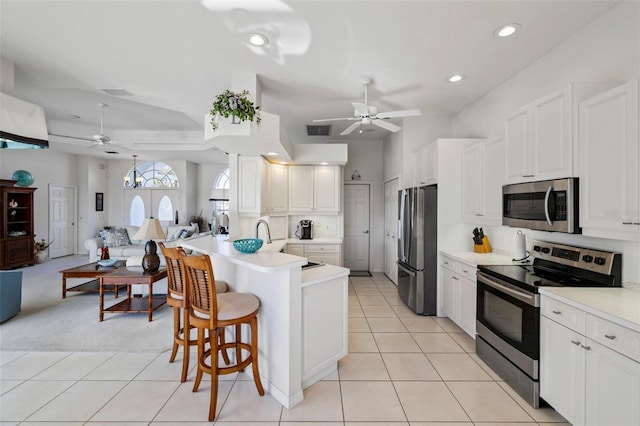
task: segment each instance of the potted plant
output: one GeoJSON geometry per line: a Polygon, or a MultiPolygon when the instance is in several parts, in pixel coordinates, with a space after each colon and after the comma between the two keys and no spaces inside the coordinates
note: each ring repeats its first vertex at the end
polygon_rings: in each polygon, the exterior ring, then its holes
{"type": "Polygon", "coordinates": [[[47,258],[47,254],[46,250],[54,241],[48,242],[44,239],[38,241],[34,239],[34,245],[35,257],[36,263],[44,263],[47,258]]]}
{"type": "Polygon", "coordinates": [[[249,91],[245,90],[239,93],[235,93],[227,89],[222,94],[218,95],[214,101],[210,112],[211,120],[211,124],[214,131],[218,129],[217,117],[221,116],[225,118],[234,117],[241,121],[252,121],[256,118],[256,123],[260,123],[261,119],[259,113],[259,106],[255,106],[253,102],[248,99],[249,91]]]}

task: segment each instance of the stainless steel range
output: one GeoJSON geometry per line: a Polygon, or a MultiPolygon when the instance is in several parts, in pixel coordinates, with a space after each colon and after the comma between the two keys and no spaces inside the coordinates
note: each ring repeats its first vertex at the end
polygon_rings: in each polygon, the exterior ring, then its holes
{"type": "Polygon", "coordinates": [[[533,261],[531,265],[479,266],[477,274],[477,322],[476,353],[524,398],[534,407],[538,408],[540,404],[539,391],[539,368],[540,306],[538,288],[542,286],[568,286],[621,287],[621,253],[616,253],[533,240],[531,250],[533,261]]]}

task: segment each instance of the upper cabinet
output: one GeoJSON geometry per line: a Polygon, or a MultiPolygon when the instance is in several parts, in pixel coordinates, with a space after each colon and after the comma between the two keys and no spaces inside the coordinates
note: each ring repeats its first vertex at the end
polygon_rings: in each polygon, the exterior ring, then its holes
{"type": "Polygon", "coordinates": [[[435,142],[416,151],[414,158],[415,163],[414,166],[415,178],[414,182],[416,186],[423,186],[435,184],[437,183],[437,145],[435,142]]]}
{"type": "Polygon", "coordinates": [[[486,225],[500,225],[502,216],[502,186],[504,182],[505,148],[503,139],[492,139],[475,144],[463,150],[462,155],[462,218],[467,222],[486,225]]]}
{"type": "Polygon", "coordinates": [[[267,167],[267,163],[262,156],[238,156],[238,214],[243,215],[259,216],[267,211],[268,190],[267,167]]]}
{"type": "Polygon", "coordinates": [[[289,212],[320,213],[339,213],[341,204],[341,171],[339,166],[289,166],[289,212]]]}
{"type": "Polygon", "coordinates": [[[640,241],[640,197],[639,178],[640,146],[638,130],[639,115],[638,100],[638,80],[624,84],[580,103],[580,221],[583,234],[598,237],[636,241],[640,241]]]}
{"type": "Polygon", "coordinates": [[[565,90],[549,94],[515,111],[506,118],[505,129],[506,159],[506,183],[513,183],[572,177],[577,175],[577,168],[574,161],[577,153],[577,142],[574,143],[574,135],[577,135],[577,110],[579,102],[595,94],[612,87],[613,83],[575,83],[565,90]]]}
{"type": "Polygon", "coordinates": [[[288,168],[286,165],[278,164],[267,164],[268,184],[268,190],[269,196],[267,202],[267,209],[270,214],[277,213],[286,213],[288,210],[288,168]]]}

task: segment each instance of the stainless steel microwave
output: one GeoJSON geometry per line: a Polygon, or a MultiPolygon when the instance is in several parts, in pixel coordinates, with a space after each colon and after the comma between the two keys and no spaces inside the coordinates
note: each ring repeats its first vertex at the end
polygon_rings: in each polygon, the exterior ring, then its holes
{"type": "Polygon", "coordinates": [[[581,230],[579,224],[578,203],[578,178],[565,178],[563,179],[531,182],[507,185],[503,186],[503,207],[502,224],[508,226],[547,231],[580,234],[581,230]]]}

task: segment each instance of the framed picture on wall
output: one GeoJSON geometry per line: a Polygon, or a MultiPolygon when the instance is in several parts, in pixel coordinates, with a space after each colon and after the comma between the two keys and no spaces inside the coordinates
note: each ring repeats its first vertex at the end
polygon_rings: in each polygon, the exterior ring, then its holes
{"type": "Polygon", "coordinates": [[[103,211],[104,194],[100,192],[98,192],[96,193],[95,202],[95,210],[98,211],[103,211]]]}

